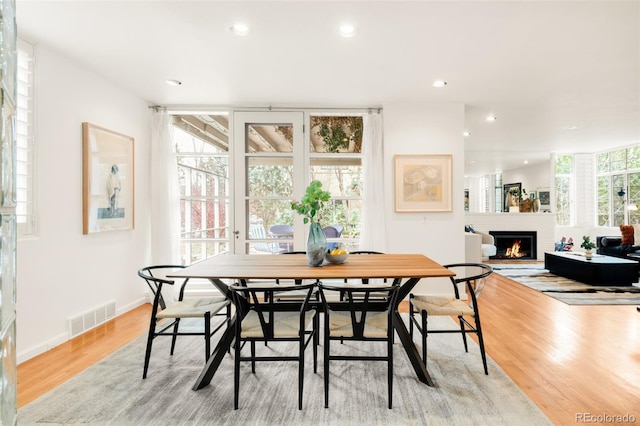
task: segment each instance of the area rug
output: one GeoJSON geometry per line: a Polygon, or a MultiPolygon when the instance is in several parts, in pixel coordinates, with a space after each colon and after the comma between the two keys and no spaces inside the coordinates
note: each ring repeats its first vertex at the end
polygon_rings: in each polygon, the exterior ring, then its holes
{"type": "Polygon", "coordinates": [[[493,264],[491,265],[495,272],[519,283],[570,305],[640,305],[640,287],[637,282],[631,286],[593,286],[552,274],[542,265],[524,264],[520,265],[516,264],[512,265],[493,264]]]}
{"type": "MultiPolygon", "coordinates": [[[[445,425],[546,425],[551,423],[544,415],[492,360],[488,359],[489,376],[484,375],[478,347],[470,341],[469,353],[465,353],[460,336],[440,334],[429,336],[429,371],[437,385],[433,388],[418,381],[398,340],[394,347],[394,378],[393,409],[387,409],[386,364],[379,362],[351,361],[332,361],[330,373],[330,406],[324,409],[323,397],[322,359],[320,355],[317,375],[313,373],[311,347],[306,354],[303,410],[297,410],[297,368],[294,362],[258,362],[255,375],[251,373],[250,364],[242,364],[239,410],[233,410],[233,355],[226,356],[210,385],[198,391],[191,389],[203,365],[201,339],[192,336],[179,339],[174,356],[169,356],[169,339],[156,339],[147,379],[141,379],[145,339],[139,338],[50,392],[17,411],[20,426],[49,424],[136,425],[445,425]]],[[[333,344],[331,348],[347,352],[358,350],[381,355],[386,344],[376,342],[370,345],[346,342],[333,344]]],[[[258,347],[262,352],[281,353],[295,351],[289,342],[258,347]]],[[[447,322],[455,328],[455,323],[448,318],[435,318],[441,326],[447,322]]]]}

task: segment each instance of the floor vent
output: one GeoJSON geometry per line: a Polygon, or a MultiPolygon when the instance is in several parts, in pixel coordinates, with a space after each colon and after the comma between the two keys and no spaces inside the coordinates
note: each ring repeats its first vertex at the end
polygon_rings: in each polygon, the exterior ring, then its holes
{"type": "Polygon", "coordinates": [[[68,318],[70,337],[72,338],[107,321],[115,317],[115,301],[111,301],[106,304],[72,317],[68,318]]]}

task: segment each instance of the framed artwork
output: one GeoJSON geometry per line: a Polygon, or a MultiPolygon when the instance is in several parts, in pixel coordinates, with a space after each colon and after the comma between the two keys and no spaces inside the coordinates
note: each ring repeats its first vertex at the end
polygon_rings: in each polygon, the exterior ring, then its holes
{"type": "Polygon", "coordinates": [[[540,210],[543,211],[550,211],[551,209],[550,196],[550,188],[539,188],[537,189],[538,193],[538,197],[540,201],[540,210]]]}
{"type": "Polygon", "coordinates": [[[82,125],[83,133],[83,234],[88,234],[107,231],[122,230],[130,230],[134,228],[134,138],[95,125],[84,121],[82,125]]]}
{"type": "Polygon", "coordinates": [[[532,200],[536,198],[537,198],[537,192],[535,191],[530,191],[529,194],[529,198],[532,200]]]}
{"type": "Polygon", "coordinates": [[[394,155],[395,169],[395,212],[452,212],[452,155],[448,154],[432,155],[394,155]]]}
{"type": "Polygon", "coordinates": [[[509,212],[509,206],[514,206],[519,205],[517,198],[513,196],[510,192],[514,189],[516,189],[520,195],[522,188],[522,182],[517,183],[503,184],[503,212],[509,212]]]}

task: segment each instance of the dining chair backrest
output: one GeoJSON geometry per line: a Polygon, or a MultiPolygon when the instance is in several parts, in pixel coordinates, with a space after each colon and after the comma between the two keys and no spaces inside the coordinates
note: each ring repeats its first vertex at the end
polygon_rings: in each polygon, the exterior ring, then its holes
{"type": "Polygon", "coordinates": [[[327,284],[320,282],[317,287],[324,310],[324,376],[325,408],[329,403],[329,366],[331,360],[353,360],[382,361],[387,363],[388,401],[388,408],[392,408],[393,378],[393,339],[394,333],[393,318],[399,286],[379,285],[355,285],[345,284],[339,285],[327,284]],[[387,351],[385,355],[371,355],[370,351],[359,350],[359,346],[354,346],[354,352],[347,355],[343,354],[333,354],[330,348],[332,340],[367,341],[373,341],[386,342],[387,351]],[[327,293],[338,293],[341,299],[337,301],[327,293]],[[384,293],[384,297],[378,296],[384,293]]]}
{"type": "Polygon", "coordinates": [[[143,371],[143,379],[146,378],[154,339],[160,336],[167,336],[172,338],[170,354],[174,354],[177,336],[203,336],[205,341],[205,361],[209,358],[211,351],[211,337],[226,325],[230,317],[230,304],[225,296],[219,296],[195,298],[184,298],[185,288],[189,281],[188,277],[182,281],[178,300],[167,306],[162,294],[163,286],[172,286],[177,282],[173,279],[167,278],[166,274],[175,270],[186,268],[182,265],[155,265],[145,267],[138,270],[138,276],[144,279],[154,295],[153,305],[151,311],[150,322],[143,371]],[[201,331],[181,330],[180,325],[180,320],[185,318],[199,318],[203,320],[203,327],[201,331]],[[211,319],[217,316],[224,316],[224,320],[212,328],[211,319]]]}

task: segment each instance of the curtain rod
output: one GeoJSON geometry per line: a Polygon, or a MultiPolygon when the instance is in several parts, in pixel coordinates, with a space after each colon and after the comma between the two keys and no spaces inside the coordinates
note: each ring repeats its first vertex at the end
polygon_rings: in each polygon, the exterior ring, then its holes
{"type": "Polygon", "coordinates": [[[217,112],[234,110],[251,111],[262,111],[266,110],[271,111],[296,110],[338,111],[353,111],[373,113],[374,112],[381,113],[382,109],[381,107],[347,107],[343,108],[337,107],[316,107],[293,106],[288,107],[282,106],[277,107],[269,106],[258,107],[254,106],[250,107],[236,106],[215,106],[211,107],[197,106],[169,106],[151,105],[147,107],[157,112],[159,111],[168,112],[186,111],[199,112],[209,112],[213,111],[217,112]]]}

